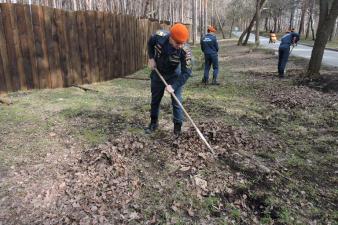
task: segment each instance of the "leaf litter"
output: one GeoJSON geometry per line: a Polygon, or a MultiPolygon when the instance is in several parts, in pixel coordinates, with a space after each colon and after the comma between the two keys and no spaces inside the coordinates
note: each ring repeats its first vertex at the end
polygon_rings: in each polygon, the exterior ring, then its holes
{"type": "MultiPolygon", "coordinates": [[[[67,155],[67,160],[58,160],[50,156],[59,165],[55,168],[58,174],[49,185],[34,189],[35,186],[28,186],[20,190],[24,200],[13,197],[17,190],[9,189],[8,201],[14,201],[9,205],[10,213],[0,212],[0,216],[8,224],[175,224],[179,223],[190,224],[219,224],[225,221],[229,224],[260,224],[263,218],[270,224],[294,224],[299,223],[316,224],[319,217],[326,225],[331,223],[322,215],[309,215],[307,209],[312,209],[315,201],[306,198],[307,192],[303,190],[296,192],[297,199],[290,183],[297,185],[299,181],[285,179],[280,175],[287,174],[289,170],[281,166],[275,158],[263,158],[256,156],[262,153],[284,152],[284,144],[272,134],[250,133],[244,129],[228,125],[218,121],[201,122],[198,126],[218,155],[215,159],[197,135],[193,127],[187,127],[182,136],[176,139],[170,134],[158,132],[155,136],[117,132],[113,129],[106,129],[114,131],[107,142],[91,148],[79,148],[76,153],[67,155]],[[299,217],[297,222],[285,208],[297,211],[299,217]],[[157,195],[162,200],[153,205],[151,198],[157,195]],[[188,200],[175,195],[182,189],[188,200]]],[[[259,89],[258,93],[263,99],[280,108],[292,109],[322,106],[335,108],[335,96],[313,92],[305,87],[286,87],[259,89]]],[[[44,166],[38,166],[30,171],[19,171],[12,179],[25,184],[25,178],[45,170],[44,166]]],[[[67,147],[72,148],[77,145],[68,139],[67,147]]],[[[51,136],[56,137],[61,134],[55,131],[51,136]]],[[[101,126],[90,120],[94,127],[101,126]]],[[[78,125],[83,122],[74,120],[78,125]]],[[[332,208],[328,208],[328,213],[332,212],[332,208]]],[[[333,202],[331,198],[324,201],[333,202]]]]}

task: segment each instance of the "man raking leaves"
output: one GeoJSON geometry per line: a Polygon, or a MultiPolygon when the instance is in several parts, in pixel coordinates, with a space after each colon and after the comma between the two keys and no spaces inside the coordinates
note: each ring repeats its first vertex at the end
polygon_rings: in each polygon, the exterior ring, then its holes
{"type": "Polygon", "coordinates": [[[151,97],[150,125],[144,130],[148,134],[153,132],[158,128],[159,106],[165,90],[171,94],[173,112],[174,134],[179,137],[184,118],[183,111],[189,119],[208,148],[214,153],[212,149],[204,137],[181,104],[182,100],[182,90],[184,85],[192,72],[191,57],[192,57],[190,48],[186,43],[189,38],[189,32],[185,25],[178,23],[171,27],[170,32],[160,30],[151,36],[148,42],[148,46],[149,66],[152,71],[150,75],[151,81],[151,97]]]}
{"type": "Polygon", "coordinates": [[[289,31],[287,31],[285,35],[281,38],[281,42],[279,48],[279,53],[278,68],[278,72],[279,78],[284,78],[285,74],[285,70],[288,59],[293,49],[294,45],[296,45],[300,38],[300,35],[297,33],[292,29],[289,31]],[[292,44],[292,48],[290,51],[290,47],[292,44]]]}

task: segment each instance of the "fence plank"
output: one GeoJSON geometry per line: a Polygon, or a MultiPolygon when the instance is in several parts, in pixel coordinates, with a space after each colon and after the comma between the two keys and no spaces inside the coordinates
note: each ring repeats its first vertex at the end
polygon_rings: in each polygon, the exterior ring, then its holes
{"type": "Polygon", "coordinates": [[[6,93],[7,92],[6,81],[3,65],[2,61],[1,52],[0,53],[0,94],[6,93]]]}
{"type": "Polygon", "coordinates": [[[36,64],[34,58],[33,53],[34,55],[34,51],[32,48],[34,45],[32,40],[28,33],[32,28],[30,21],[30,15],[28,18],[27,15],[26,5],[19,4],[15,4],[15,9],[17,20],[19,36],[20,43],[21,45],[22,57],[25,74],[25,79],[27,83],[27,88],[32,90],[35,86],[34,87],[33,71],[32,67],[36,64]]]}
{"type": "Polygon", "coordinates": [[[0,16],[0,55],[2,63],[3,70],[5,81],[6,86],[6,90],[9,92],[14,90],[14,88],[12,86],[13,83],[12,83],[10,66],[7,51],[7,47],[4,30],[2,18],[2,16],[0,16]]]}
{"type": "Polygon", "coordinates": [[[78,31],[77,23],[76,18],[76,14],[72,12],[68,11],[69,12],[66,12],[67,23],[66,25],[68,33],[67,38],[69,44],[70,52],[70,60],[71,70],[69,76],[68,84],[70,85],[77,84],[81,84],[83,83],[81,75],[81,63],[79,46],[78,31]]]}
{"type": "Polygon", "coordinates": [[[116,15],[115,19],[116,19],[114,30],[116,31],[114,32],[119,34],[116,36],[115,45],[118,47],[116,48],[117,54],[117,58],[116,62],[118,66],[116,69],[117,70],[116,72],[119,77],[122,77],[123,75],[123,59],[122,50],[124,45],[123,41],[123,37],[120,34],[125,32],[119,32],[122,28],[121,19],[121,15],[116,15]]]}
{"type": "Polygon", "coordinates": [[[29,58],[30,60],[32,73],[33,85],[34,88],[40,88],[39,85],[39,80],[37,64],[36,55],[35,56],[36,52],[34,41],[33,27],[31,11],[31,6],[29,5],[25,5],[24,11],[25,15],[25,19],[27,28],[27,34],[26,32],[28,45],[29,53],[29,58]]]}
{"type": "Polygon", "coordinates": [[[12,25],[13,33],[12,40],[13,38],[14,48],[15,52],[17,61],[16,64],[20,82],[20,89],[23,90],[27,90],[27,83],[25,73],[24,63],[22,53],[19,36],[18,25],[17,19],[15,11],[15,6],[18,4],[12,4],[11,8],[10,6],[11,12],[11,16],[10,17],[12,25]]]}
{"type": "Polygon", "coordinates": [[[120,34],[120,32],[116,32],[119,30],[116,30],[116,26],[118,22],[117,17],[119,16],[115,14],[113,14],[112,17],[112,38],[112,64],[112,75],[114,78],[119,77],[119,69],[120,65],[118,63],[118,59],[120,56],[118,49],[119,45],[117,41],[120,34]]]}
{"type": "Polygon", "coordinates": [[[88,11],[85,15],[87,30],[89,58],[89,66],[91,77],[91,82],[98,82],[99,80],[98,64],[97,53],[96,33],[96,12],[94,11],[88,11]]]}
{"type": "Polygon", "coordinates": [[[143,32],[141,34],[141,39],[142,45],[140,50],[142,55],[142,64],[143,64],[147,63],[145,61],[145,50],[146,44],[145,31],[144,33],[145,27],[145,22],[143,21],[146,21],[142,19],[141,21],[140,19],[140,28],[143,32]]]}
{"type": "Polygon", "coordinates": [[[128,67],[128,73],[126,74],[131,74],[133,71],[133,52],[132,54],[133,48],[133,40],[134,38],[132,33],[133,27],[131,23],[131,16],[127,15],[127,26],[128,26],[131,33],[128,36],[127,34],[128,40],[127,38],[129,44],[127,45],[128,47],[128,63],[127,61],[128,67]]]}
{"type": "Polygon", "coordinates": [[[43,10],[41,6],[33,5],[31,6],[32,16],[32,21],[34,34],[35,48],[35,54],[37,63],[37,67],[39,80],[39,87],[42,88],[51,88],[50,83],[51,83],[50,78],[49,63],[48,59],[46,42],[45,38],[44,21],[43,10]]]}
{"type": "Polygon", "coordinates": [[[143,61],[142,63],[143,59],[142,48],[143,42],[141,26],[142,24],[140,20],[137,20],[137,37],[136,35],[137,41],[138,57],[137,63],[137,67],[138,69],[142,69],[143,67],[143,61]]]}
{"type": "Polygon", "coordinates": [[[54,9],[47,7],[43,7],[45,24],[45,30],[47,47],[50,70],[51,82],[49,86],[52,88],[56,88],[61,87],[63,86],[63,82],[62,75],[60,67],[60,61],[59,46],[57,37],[56,32],[56,27],[54,17],[54,9]]]}
{"type": "Polygon", "coordinates": [[[130,55],[129,51],[130,47],[130,36],[129,34],[130,30],[128,16],[124,15],[123,16],[123,25],[127,31],[128,29],[128,35],[124,35],[123,41],[124,51],[125,60],[123,61],[124,71],[123,77],[124,76],[128,74],[129,74],[130,69],[130,65],[128,65],[128,62],[130,62],[130,55]]]}
{"type": "Polygon", "coordinates": [[[104,72],[106,57],[105,48],[104,25],[104,13],[102,12],[98,12],[97,15],[96,25],[96,29],[97,49],[97,53],[98,65],[99,77],[99,81],[104,81],[105,79],[105,70],[104,72]]]}
{"type": "Polygon", "coordinates": [[[64,87],[68,87],[71,85],[70,76],[71,67],[70,60],[70,53],[69,44],[67,39],[66,20],[66,15],[65,11],[58,9],[54,9],[54,16],[56,31],[56,36],[58,40],[59,53],[60,61],[60,67],[62,76],[63,84],[64,87]]]}
{"type": "Polygon", "coordinates": [[[135,72],[135,41],[135,32],[134,34],[135,27],[134,23],[133,18],[132,16],[128,16],[129,22],[130,32],[131,30],[131,35],[129,35],[130,47],[129,51],[130,57],[130,64],[131,62],[130,69],[130,74],[135,72]]]}
{"type": "Polygon", "coordinates": [[[24,78],[24,68],[23,70],[21,51],[19,43],[18,32],[16,24],[16,21],[13,4],[1,4],[0,6],[1,8],[4,30],[5,37],[7,45],[7,51],[12,81],[14,91],[23,89],[23,90],[27,89],[26,83],[24,78]]]}
{"type": "Polygon", "coordinates": [[[81,74],[83,82],[84,83],[91,83],[91,79],[89,69],[89,56],[88,49],[87,30],[84,13],[83,11],[77,11],[76,14],[78,28],[79,38],[80,53],[81,61],[81,74]]]}
{"type": "Polygon", "coordinates": [[[111,14],[107,12],[105,12],[104,15],[104,22],[105,40],[106,59],[105,70],[105,80],[108,80],[112,78],[111,74],[112,66],[111,64],[112,60],[112,37],[111,18],[111,14]]]}
{"type": "MultiPolygon", "coordinates": [[[[127,70],[128,70],[127,66],[126,66],[128,58],[127,53],[127,49],[128,45],[124,44],[127,43],[127,33],[125,32],[121,32],[122,37],[120,38],[122,39],[121,44],[122,48],[121,55],[123,55],[122,62],[123,67],[122,76],[125,76],[127,74],[127,70]]],[[[121,25],[120,29],[123,29],[121,28],[126,27],[126,17],[125,15],[121,15],[121,25]]]]}

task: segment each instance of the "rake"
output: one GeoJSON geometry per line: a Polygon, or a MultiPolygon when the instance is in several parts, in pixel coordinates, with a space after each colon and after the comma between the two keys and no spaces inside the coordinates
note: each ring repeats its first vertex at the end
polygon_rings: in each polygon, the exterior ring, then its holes
{"type": "MultiPolygon", "coordinates": [[[[204,143],[210,151],[214,154],[216,153],[214,151],[208,142],[194,122],[188,113],[185,109],[182,104],[178,99],[174,93],[171,93],[172,97],[174,98],[177,103],[181,108],[187,117],[190,121],[197,132],[199,136],[204,143]]],[[[163,77],[160,72],[159,72],[157,68],[154,68],[157,74],[165,85],[167,88],[168,84],[163,77]]]]}

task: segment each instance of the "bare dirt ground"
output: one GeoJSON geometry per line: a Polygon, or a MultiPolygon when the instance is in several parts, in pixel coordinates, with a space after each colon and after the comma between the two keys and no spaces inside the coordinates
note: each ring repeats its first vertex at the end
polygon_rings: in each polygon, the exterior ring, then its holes
{"type": "MultiPolygon", "coordinates": [[[[287,79],[279,80],[276,76],[277,57],[270,52],[235,46],[235,40],[220,41],[220,86],[202,86],[201,53],[196,47],[194,54],[196,59],[193,77],[189,79],[184,92],[184,105],[214,148],[215,156],[205,147],[190,124],[185,122],[183,135],[177,139],[172,136],[171,103],[168,94],[162,101],[160,129],[149,137],[142,132],[148,121],[150,93],[147,69],[130,76],[138,79],[118,79],[104,83],[88,85],[94,92],[74,88],[13,93],[8,96],[15,104],[7,106],[0,104],[0,224],[314,224],[338,224],[338,197],[337,188],[338,162],[337,158],[338,140],[338,98],[334,88],[327,88],[327,82],[300,82],[306,62],[296,58],[291,58],[288,66],[287,79]]],[[[324,74],[335,80],[334,69],[325,68],[324,74]]]]}

